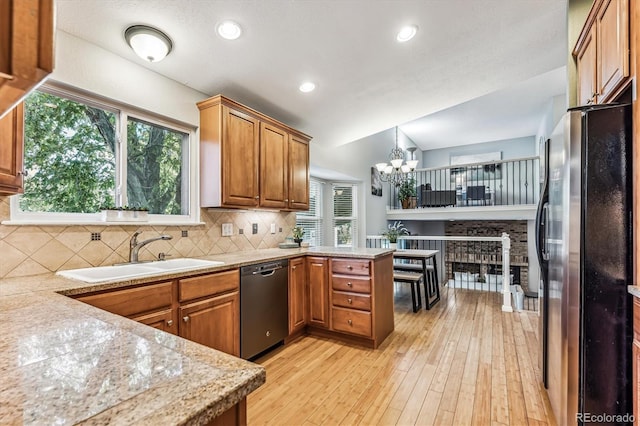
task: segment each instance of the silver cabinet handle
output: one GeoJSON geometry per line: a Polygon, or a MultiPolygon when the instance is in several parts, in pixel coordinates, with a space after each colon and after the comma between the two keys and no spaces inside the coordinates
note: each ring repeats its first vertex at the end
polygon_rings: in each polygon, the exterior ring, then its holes
{"type": "Polygon", "coordinates": [[[354,268],[350,265],[348,265],[347,268],[348,270],[352,270],[354,268]]]}
{"type": "Polygon", "coordinates": [[[173,325],[173,320],[167,320],[166,323],[167,326],[170,327],[173,325]]]}
{"type": "Polygon", "coordinates": [[[350,304],[352,304],[352,300],[350,297],[348,300],[349,305],[350,304]]]}
{"type": "Polygon", "coordinates": [[[190,317],[189,316],[185,316],[184,315],[183,320],[185,323],[189,321],[190,317]]]}
{"type": "Polygon", "coordinates": [[[349,287],[353,287],[353,284],[351,282],[347,282],[347,286],[349,287]]]}
{"type": "Polygon", "coordinates": [[[298,266],[292,266],[292,270],[295,270],[297,267],[298,266]]]}
{"type": "Polygon", "coordinates": [[[350,319],[347,321],[349,325],[352,325],[352,320],[350,319]]]}
{"type": "Polygon", "coordinates": [[[258,194],[257,196],[256,194],[255,199],[259,199],[260,198],[258,194]]]}

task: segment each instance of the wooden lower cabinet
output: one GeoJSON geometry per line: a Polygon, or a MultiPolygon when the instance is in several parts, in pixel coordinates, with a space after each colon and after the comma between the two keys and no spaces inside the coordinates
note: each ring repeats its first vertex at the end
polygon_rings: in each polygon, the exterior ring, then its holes
{"type": "Polygon", "coordinates": [[[131,318],[133,320],[152,327],[169,333],[177,335],[178,333],[178,328],[175,322],[174,317],[174,311],[171,309],[156,312],[131,318]]]}
{"type": "Polygon", "coordinates": [[[247,423],[247,414],[246,397],[239,402],[217,417],[207,424],[207,426],[245,426],[247,423]]]}
{"type": "Polygon", "coordinates": [[[345,258],[308,258],[309,290],[309,298],[310,312],[308,329],[310,333],[366,345],[376,349],[394,329],[392,262],[392,254],[374,260],[345,258]],[[327,319],[322,315],[328,315],[327,319]]]}
{"type": "Polygon", "coordinates": [[[634,296],[633,311],[633,328],[634,332],[633,334],[632,357],[632,375],[633,397],[633,403],[634,425],[638,425],[640,421],[640,299],[634,296]]]}
{"type": "Polygon", "coordinates": [[[240,355],[240,326],[239,291],[183,305],[179,309],[180,325],[179,329],[180,335],[185,338],[236,356],[240,355]]]}
{"type": "Polygon", "coordinates": [[[309,308],[308,323],[312,326],[324,328],[329,328],[330,325],[329,320],[329,260],[325,257],[308,257],[307,262],[308,284],[309,308]]]}
{"type": "Polygon", "coordinates": [[[306,284],[307,277],[306,270],[306,263],[304,257],[290,259],[289,265],[289,336],[302,331],[307,326],[307,305],[306,284]]]}

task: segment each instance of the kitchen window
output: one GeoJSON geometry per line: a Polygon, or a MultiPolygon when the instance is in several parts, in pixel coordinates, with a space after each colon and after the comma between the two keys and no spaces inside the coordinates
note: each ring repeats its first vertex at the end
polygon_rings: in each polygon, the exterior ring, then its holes
{"type": "Polygon", "coordinates": [[[31,93],[25,100],[25,132],[24,165],[27,174],[24,180],[24,194],[12,198],[12,221],[57,222],[96,222],[101,220],[100,211],[106,207],[132,207],[149,209],[150,223],[196,222],[198,210],[191,193],[193,184],[189,171],[194,129],[150,114],[56,87],[48,87],[31,93]]]}
{"type": "Polygon", "coordinates": [[[309,211],[296,212],[296,226],[302,227],[305,231],[303,241],[309,242],[310,246],[319,246],[323,245],[323,217],[322,212],[323,206],[322,199],[323,183],[316,179],[311,178],[309,190],[309,211]]]}
{"type": "Polygon", "coordinates": [[[349,184],[340,184],[336,183],[332,184],[333,202],[333,238],[335,247],[355,247],[357,244],[357,196],[357,185],[349,184]]]}

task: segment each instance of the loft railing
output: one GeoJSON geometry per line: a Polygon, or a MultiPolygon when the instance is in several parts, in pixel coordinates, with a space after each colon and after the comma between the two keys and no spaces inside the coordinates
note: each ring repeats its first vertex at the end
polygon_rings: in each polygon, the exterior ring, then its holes
{"type": "MultiPolygon", "coordinates": [[[[416,202],[411,202],[409,208],[458,207],[479,206],[499,206],[537,204],[539,197],[540,185],[539,181],[540,173],[539,157],[529,157],[517,159],[487,162],[416,170],[413,185],[416,190],[416,202]]],[[[392,208],[402,208],[398,196],[399,188],[392,185],[389,194],[388,205],[392,208]]]]}
{"type": "MultiPolygon", "coordinates": [[[[537,297],[525,297],[525,293],[529,296],[533,293],[523,290],[529,288],[528,281],[528,263],[518,257],[511,256],[510,251],[511,242],[508,234],[503,233],[501,237],[433,236],[403,236],[398,238],[398,249],[409,249],[439,250],[436,260],[438,266],[439,282],[444,285],[454,288],[502,293],[503,297],[502,310],[507,311],[512,311],[512,296],[516,310],[537,310],[537,297]],[[503,286],[502,282],[509,282],[510,286],[503,286]]],[[[366,245],[373,248],[389,247],[389,241],[383,236],[367,236],[366,245]]]]}

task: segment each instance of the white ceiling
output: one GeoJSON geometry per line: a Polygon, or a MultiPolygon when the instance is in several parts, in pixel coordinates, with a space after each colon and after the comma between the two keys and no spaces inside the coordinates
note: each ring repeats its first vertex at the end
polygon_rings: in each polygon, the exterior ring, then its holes
{"type": "Polygon", "coordinates": [[[344,144],[404,123],[401,129],[423,149],[524,136],[534,134],[540,121],[542,104],[563,91],[564,77],[557,69],[566,64],[566,0],[182,0],[57,0],[57,24],[59,29],[79,37],[208,95],[223,94],[272,116],[313,136],[315,142],[328,146],[344,144]],[[122,32],[131,24],[146,24],[159,28],[173,38],[174,50],[160,63],[148,63],[138,58],[125,43],[122,32]],[[215,24],[225,19],[234,19],[245,29],[242,37],[234,41],[223,40],[215,34],[215,24]],[[418,36],[403,45],[395,41],[395,34],[401,26],[409,23],[419,25],[418,36]],[[303,94],[296,89],[303,80],[313,80],[318,87],[314,92],[303,94]],[[439,111],[432,116],[409,122],[439,111]]]}

